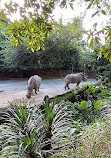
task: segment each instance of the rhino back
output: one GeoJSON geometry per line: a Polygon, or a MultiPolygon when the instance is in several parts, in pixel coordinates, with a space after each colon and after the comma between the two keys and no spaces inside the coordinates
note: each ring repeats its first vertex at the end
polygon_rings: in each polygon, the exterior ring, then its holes
{"type": "Polygon", "coordinates": [[[65,82],[73,83],[77,83],[82,81],[82,78],[80,73],[76,74],[68,74],[65,78],[65,82]]]}
{"type": "Polygon", "coordinates": [[[34,75],[33,78],[33,82],[36,84],[41,84],[42,80],[42,78],[37,75],[34,75]]]}
{"type": "Polygon", "coordinates": [[[37,84],[39,86],[41,84],[42,78],[37,75],[33,75],[35,76],[31,76],[28,81],[28,87],[35,87],[37,84]]]}

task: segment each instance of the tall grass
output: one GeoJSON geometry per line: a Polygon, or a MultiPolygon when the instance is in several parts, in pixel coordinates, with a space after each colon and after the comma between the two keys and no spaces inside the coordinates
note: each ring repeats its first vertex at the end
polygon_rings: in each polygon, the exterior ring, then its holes
{"type": "Polygon", "coordinates": [[[58,151],[58,154],[54,154],[51,158],[111,158],[111,120],[108,120],[108,121],[101,123],[96,123],[93,125],[88,127],[86,131],[80,138],[81,139],[76,140],[77,142],[75,147],[71,147],[71,146],[66,150],[58,151]]]}

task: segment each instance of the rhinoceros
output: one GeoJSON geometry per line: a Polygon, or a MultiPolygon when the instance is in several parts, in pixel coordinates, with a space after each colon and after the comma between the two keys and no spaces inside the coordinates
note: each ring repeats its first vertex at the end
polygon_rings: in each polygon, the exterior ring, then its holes
{"type": "Polygon", "coordinates": [[[98,79],[97,82],[96,82],[93,84],[91,85],[95,87],[98,86],[102,85],[102,80],[100,79],[98,79]]]}
{"type": "Polygon", "coordinates": [[[36,95],[38,90],[39,91],[40,86],[42,81],[42,78],[37,75],[33,75],[35,76],[31,76],[28,81],[27,91],[28,90],[26,97],[27,95],[27,98],[31,98],[31,94],[32,94],[34,88],[36,95]]]}
{"type": "Polygon", "coordinates": [[[69,86],[70,83],[77,83],[77,85],[78,87],[81,81],[85,81],[86,83],[87,79],[87,78],[84,73],[75,73],[77,74],[72,73],[71,74],[67,74],[65,78],[65,90],[67,86],[68,89],[70,89],[69,86]]]}

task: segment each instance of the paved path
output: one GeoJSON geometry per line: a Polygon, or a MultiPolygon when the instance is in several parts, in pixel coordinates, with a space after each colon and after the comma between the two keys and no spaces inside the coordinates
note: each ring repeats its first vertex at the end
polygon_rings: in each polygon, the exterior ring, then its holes
{"type": "MultiPolygon", "coordinates": [[[[24,103],[28,103],[30,107],[30,102],[32,102],[37,105],[41,103],[46,95],[48,95],[50,97],[54,97],[54,96],[62,94],[67,92],[75,88],[76,84],[71,84],[68,86],[72,89],[68,90],[65,90],[64,87],[64,79],[62,78],[60,79],[53,79],[43,80],[40,88],[40,92],[37,93],[39,94],[35,94],[30,98],[32,99],[27,99],[26,96],[27,92],[26,83],[27,85],[27,80],[20,81],[16,80],[6,81],[0,81],[0,88],[2,87],[2,89],[0,89],[1,93],[0,91],[0,108],[2,108],[6,107],[10,105],[10,103],[15,102],[20,103],[21,100],[23,104],[24,103]]],[[[80,86],[82,86],[84,84],[88,83],[88,84],[96,82],[96,80],[92,79],[88,79],[87,82],[81,82],[80,86]]]]}

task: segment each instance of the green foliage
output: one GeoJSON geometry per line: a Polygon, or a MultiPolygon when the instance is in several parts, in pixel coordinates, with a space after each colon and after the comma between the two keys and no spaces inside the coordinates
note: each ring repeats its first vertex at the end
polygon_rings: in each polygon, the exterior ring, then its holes
{"type": "Polygon", "coordinates": [[[111,81],[111,70],[110,69],[111,65],[108,61],[108,64],[107,62],[103,63],[103,61],[99,67],[98,65],[98,74],[102,75],[103,76],[103,80],[111,81]],[[105,63],[106,63],[106,64],[105,65],[105,63]]]}
{"type": "Polygon", "coordinates": [[[79,102],[75,102],[73,105],[72,111],[73,113],[73,120],[77,120],[76,121],[78,120],[84,124],[85,125],[95,122],[96,120],[100,118],[100,111],[94,108],[93,107],[93,103],[90,101],[86,102],[87,101],[82,101],[81,103],[79,102]],[[90,102],[90,104],[88,103],[90,102]]]}
{"type": "MultiPolygon", "coordinates": [[[[21,17],[22,18],[18,20],[20,21],[9,22],[9,27],[8,31],[13,37],[12,42],[16,45],[23,43],[23,38],[27,39],[28,41],[27,45],[34,53],[34,49],[39,50],[40,48],[44,49],[44,39],[49,37],[49,35],[54,25],[55,28],[55,26],[53,20],[53,19],[51,16],[52,12],[57,4],[58,2],[60,7],[64,7],[68,5],[67,4],[65,1],[62,1],[54,0],[50,2],[49,0],[42,1],[28,0],[30,1],[25,0],[23,6],[21,6],[16,2],[10,1],[6,3],[5,4],[5,8],[3,11],[1,7],[0,9],[1,15],[0,20],[2,23],[2,27],[3,25],[3,20],[6,20],[6,17],[4,17],[4,14],[8,14],[7,13],[13,16],[13,13],[19,12],[21,17]]],[[[72,0],[71,2],[69,1],[68,3],[72,9],[72,0]]]]}
{"type": "Polygon", "coordinates": [[[34,49],[39,50],[40,50],[40,48],[44,49],[44,45],[43,42],[45,38],[49,37],[49,34],[52,29],[52,25],[49,23],[48,23],[47,19],[42,18],[37,16],[36,18],[32,18],[31,21],[28,19],[26,18],[23,20],[18,21],[20,22],[14,21],[14,23],[10,24],[10,26],[8,28],[8,33],[10,33],[11,37],[13,34],[13,37],[12,42],[17,46],[18,44],[22,44],[23,42],[23,38],[28,39],[27,42],[28,50],[30,47],[33,53],[34,51],[34,49]]]}
{"type": "Polygon", "coordinates": [[[40,156],[41,154],[40,150],[42,142],[42,140],[45,137],[43,129],[44,123],[42,119],[42,114],[40,110],[34,109],[36,110],[29,109],[25,106],[19,105],[21,106],[18,106],[14,105],[13,107],[9,109],[9,112],[5,114],[6,121],[7,122],[0,126],[0,138],[2,146],[2,150],[0,152],[1,156],[6,157],[14,156],[17,157],[27,157],[27,156],[31,157],[32,153],[34,153],[33,154],[32,158],[37,155],[40,156]],[[36,112],[36,116],[35,114],[36,112]],[[39,125],[38,123],[39,121],[39,125]],[[40,134],[41,132],[41,136],[40,134]]]}
{"type": "Polygon", "coordinates": [[[72,125],[70,131],[72,139],[76,138],[74,139],[76,139],[80,137],[83,133],[84,130],[83,125],[82,123],[77,120],[78,121],[72,121],[72,125]]]}
{"type": "Polygon", "coordinates": [[[94,106],[98,111],[102,106],[102,101],[101,100],[97,101],[94,105],[94,106]]]}
{"type": "Polygon", "coordinates": [[[110,145],[111,133],[111,129],[110,124],[111,126],[111,122],[109,119],[108,121],[100,123],[101,122],[97,122],[94,126],[93,124],[92,127],[88,128],[84,134],[81,138],[80,142],[82,143],[80,147],[79,149],[78,147],[78,152],[77,152],[80,157],[88,157],[90,154],[90,157],[94,158],[98,157],[102,157],[102,155],[106,155],[104,156],[105,158],[110,157],[110,147],[111,143],[110,145]]]}
{"type": "MultiPolygon", "coordinates": [[[[46,4],[42,2],[38,2],[40,3],[33,1],[33,2],[37,4],[32,4],[32,1],[26,1],[25,2],[23,7],[19,6],[19,4],[12,1],[9,1],[11,2],[5,4],[5,9],[1,11],[2,15],[0,19],[3,21],[2,19],[6,20],[4,19],[7,19],[3,17],[4,13],[10,13],[10,15],[17,12],[19,10],[22,18],[18,21],[10,22],[9,20],[9,24],[8,31],[12,37],[13,34],[13,38],[12,41],[16,46],[23,43],[23,38],[27,39],[28,41],[27,45],[34,53],[34,49],[39,50],[39,49],[44,47],[44,42],[43,44],[44,38],[50,37],[49,36],[49,34],[52,29],[53,25],[52,22],[49,22],[48,17],[46,14],[48,13],[48,9],[45,15],[44,13],[45,9],[46,8],[44,8],[46,4]],[[43,13],[39,14],[39,13],[37,10],[41,9],[39,8],[40,6],[38,5],[43,5],[41,6],[43,13]],[[29,8],[31,8],[32,12],[31,12],[29,8]],[[32,9],[34,6],[34,10],[32,9]],[[38,4],[41,3],[43,4],[38,4]]],[[[50,7],[50,4],[47,0],[47,4],[48,2],[50,7]]]]}
{"type": "MultiPolygon", "coordinates": [[[[4,28],[2,28],[0,24],[0,69],[4,68],[5,64],[4,59],[5,61],[9,58],[7,56],[5,59],[4,54],[6,52],[10,52],[10,54],[13,49],[13,44],[11,42],[12,36],[11,38],[7,32],[7,28],[6,27],[4,28]]],[[[8,61],[9,63],[9,60],[8,61]]]]}
{"type": "Polygon", "coordinates": [[[97,68],[98,63],[97,56],[98,58],[98,53],[96,52],[92,52],[92,51],[87,49],[87,48],[84,47],[83,50],[82,52],[81,50],[79,64],[80,64],[82,68],[86,71],[95,71],[97,68]]]}
{"type": "Polygon", "coordinates": [[[81,107],[84,109],[85,108],[87,108],[87,102],[86,101],[82,101],[81,103],[81,107]]]}
{"type": "Polygon", "coordinates": [[[74,18],[73,22],[66,25],[63,25],[62,22],[62,18],[58,25],[58,30],[53,30],[50,36],[51,37],[46,40],[45,41],[45,50],[43,55],[43,59],[46,61],[44,65],[44,67],[53,68],[55,68],[60,69],[58,68],[67,69],[71,69],[72,65],[76,68],[80,65],[78,65],[80,50],[81,52],[81,48],[82,47],[78,46],[79,41],[76,40],[81,38],[81,34],[80,36],[79,32],[82,32],[81,23],[81,19],[77,18],[74,18]],[[76,26],[77,24],[77,28],[76,26]],[[64,59],[63,57],[64,55],[64,59]],[[47,61],[48,59],[48,63],[47,61]]]}
{"type": "Polygon", "coordinates": [[[46,103],[44,104],[45,114],[46,114],[45,118],[47,122],[47,126],[51,126],[53,121],[53,119],[55,115],[53,107],[49,105],[48,100],[46,98],[46,103]]]}
{"type": "MultiPolygon", "coordinates": [[[[95,157],[105,155],[105,157],[109,157],[111,153],[110,152],[110,141],[111,131],[110,127],[111,125],[111,121],[109,120],[106,122],[100,123],[101,121],[101,116],[104,117],[105,113],[103,106],[105,105],[105,102],[107,102],[105,110],[107,107],[109,110],[108,105],[110,104],[111,98],[110,89],[111,91],[110,84],[108,84],[109,86],[109,88],[105,86],[103,88],[102,86],[95,88],[95,89],[92,94],[92,87],[90,84],[87,93],[87,95],[90,95],[90,93],[98,98],[95,100],[91,100],[79,102],[75,102],[72,106],[72,110],[73,114],[72,117],[74,121],[72,124],[73,129],[72,127],[71,131],[75,139],[78,138],[80,138],[76,140],[78,141],[72,140],[69,145],[68,143],[69,148],[66,148],[61,151],[58,151],[58,153],[53,155],[52,158],[55,157],[59,158],[60,157],[84,157],[91,156],[92,158],[95,157]],[[92,126],[88,126],[87,129],[84,129],[85,125],[90,124],[91,122],[92,126]],[[77,134],[78,132],[78,135],[75,135],[75,133],[77,134]],[[97,120],[100,119],[100,121],[97,120]],[[102,116],[101,114],[102,111],[102,116]],[[74,147],[73,145],[74,142],[74,147]]],[[[105,112],[108,113],[108,111],[105,112]]]]}
{"type": "MultiPolygon", "coordinates": [[[[68,101],[72,102],[73,120],[80,120],[80,122],[87,124],[91,123],[100,118],[101,118],[101,110],[103,109],[104,101],[105,100],[107,102],[111,100],[111,97],[110,88],[107,87],[109,86],[100,86],[94,88],[92,85],[85,84],[87,85],[84,85],[89,87],[88,89],[84,91],[85,92],[81,94],[71,92],[67,93],[62,96],[60,96],[57,98],[55,98],[55,101],[58,102],[62,100],[63,99],[67,101],[68,101]]],[[[110,84],[109,85],[110,87],[110,84]]]]}
{"type": "MultiPolygon", "coordinates": [[[[10,38],[8,42],[6,38],[4,40],[4,48],[0,51],[1,55],[1,60],[4,65],[1,69],[6,69],[12,71],[34,70],[42,68],[45,69],[71,69],[73,64],[74,69],[79,67],[79,55],[81,50],[81,46],[78,46],[77,38],[79,40],[81,37],[80,32],[82,32],[81,19],[77,18],[75,18],[73,23],[69,23],[69,24],[65,26],[60,22],[58,25],[58,30],[54,30],[51,34],[50,38],[46,39],[45,40],[45,50],[42,49],[42,46],[40,51],[32,50],[33,48],[31,47],[32,49],[27,49],[27,45],[28,41],[23,38],[22,39],[22,44],[15,46],[11,44],[11,40],[14,38],[10,38]],[[72,32],[71,30],[72,27],[72,32]]],[[[7,28],[1,30],[4,31],[4,34],[6,37],[7,33],[7,28]]],[[[16,30],[16,34],[17,32],[19,33],[19,27],[18,25],[17,27],[18,31],[16,30]]],[[[23,26],[21,25],[19,26],[21,27],[23,26]]],[[[2,42],[1,40],[1,44],[2,46],[2,42]]]]}
{"type": "Polygon", "coordinates": [[[107,21],[104,27],[104,24],[101,30],[101,27],[98,31],[97,25],[98,27],[98,22],[94,23],[93,27],[88,33],[87,31],[88,37],[88,41],[90,38],[90,42],[89,46],[93,48],[94,44],[96,43],[100,45],[99,52],[100,50],[100,58],[103,54],[105,58],[111,62],[111,52],[110,54],[111,50],[110,48],[111,46],[111,20],[110,22],[111,5],[109,1],[107,0],[105,1],[95,0],[90,2],[87,9],[91,9],[91,8],[95,7],[96,12],[92,14],[92,17],[95,17],[97,15],[101,15],[101,17],[108,16],[109,18],[108,23],[107,21]],[[102,44],[101,39],[103,39],[104,37],[105,43],[106,44],[102,44]],[[104,5],[104,10],[103,8],[104,5]],[[101,35],[102,33],[102,37],[101,35]]]}
{"type": "Polygon", "coordinates": [[[57,148],[58,144],[62,144],[69,139],[69,130],[71,127],[71,114],[70,107],[71,105],[64,103],[66,102],[61,102],[61,103],[52,107],[47,104],[44,110],[37,106],[32,107],[28,108],[26,106],[22,105],[17,106],[16,104],[12,105],[5,114],[4,117],[5,123],[1,125],[0,126],[0,141],[1,147],[0,156],[8,158],[9,157],[21,157],[26,158],[24,157],[33,158],[38,157],[42,158],[44,154],[48,154],[46,153],[52,150],[50,149],[57,148]]]}
{"type": "Polygon", "coordinates": [[[111,121],[110,119],[104,122],[97,122],[95,123],[91,126],[87,127],[85,132],[84,133],[77,141],[71,142],[69,148],[57,153],[54,154],[50,157],[53,158],[73,158],[71,157],[78,158],[87,158],[85,157],[95,158],[100,157],[109,158],[111,154],[110,145],[111,147],[111,121]],[[73,145],[74,142],[76,145],[76,147],[74,146],[73,145]]]}
{"type": "MultiPolygon", "coordinates": [[[[35,70],[39,68],[47,69],[72,69],[77,70],[79,69],[89,71],[95,71],[97,70],[100,74],[101,68],[104,64],[105,66],[104,70],[106,71],[101,73],[104,75],[104,78],[108,77],[109,79],[111,78],[110,73],[110,64],[102,57],[98,60],[99,47],[95,45],[95,52],[90,51],[92,50],[87,49],[85,44],[84,43],[79,41],[82,37],[83,28],[82,27],[82,22],[80,18],[74,18],[72,23],[68,23],[67,25],[63,25],[62,22],[62,18],[60,21],[56,26],[58,25],[58,30],[54,29],[51,33],[50,38],[46,39],[45,42],[45,50],[41,49],[37,51],[31,47],[27,51],[27,47],[28,39],[27,41],[22,38],[22,42],[24,43],[16,47],[15,46],[11,44],[12,37],[9,37],[9,35],[7,32],[7,28],[1,28],[1,37],[3,37],[3,39],[1,39],[0,46],[2,49],[2,51],[0,51],[1,69],[4,70],[6,69],[10,71],[15,70],[13,71],[35,70]],[[108,63],[109,67],[105,65],[108,63]]],[[[15,32],[19,32],[19,27],[17,22],[17,27],[18,31],[15,32]]]]}
{"type": "MultiPolygon", "coordinates": [[[[70,154],[74,156],[75,152],[83,155],[82,151],[86,150],[87,143],[89,142],[93,143],[92,137],[97,139],[94,132],[96,127],[97,127],[95,122],[102,117],[101,112],[102,107],[106,101],[111,101],[111,94],[110,89],[111,91],[110,83],[109,87],[105,86],[100,86],[96,88],[92,87],[92,85],[86,85],[90,88],[84,94],[89,96],[85,99],[87,100],[77,101],[77,99],[74,103],[62,101],[56,104],[53,102],[49,103],[47,99],[45,103],[42,107],[36,106],[27,108],[27,105],[22,105],[22,104],[18,106],[15,104],[10,107],[6,113],[2,116],[5,121],[6,122],[0,125],[0,141],[1,147],[0,156],[8,158],[9,157],[21,157],[26,158],[24,157],[33,158],[39,157],[41,158],[45,155],[50,156],[49,152],[52,153],[62,154],[67,152],[68,157],[70,154]],[[84,137],[85,132],[87,136],[87,130],[85,129],[85,125],[93,124],[91,131],[91,140],[84,144],[82,141],[84,137]],[[90,95],[94,96],[91,100],[87,99],[90,95]],[[75,150],[71,152],[69,152],[73,145],[75,150]],[[97,97],[95,100],[95,96],[97,97]]],[[[97,147],[98,150],[98,143],[95,139],[94,142],[96,141],[96,146],[93,145],[94,149],[92,148],[94,152],[91,152],[93,157],[96,155],[100,154],[99,152],[95,153],[97,147]]],[[[108,139],[110,133],[108,129],[110,127],[108,122],[105,135],[108,139]]],[[[105,153],[109,154],[109,149],[105,153]]],[[[74,95],[78,93],[74,92],[72,98],[74,95]]],[[[100,142],[99,146],[102,143],[100,142]]],[[[99,132],[101,131],[99,128],[99,132]]],[[[103,141],[102,146],[103,148],[103,141]]],[[[89,152],[89,146],[88,149],[89,152]]],[[[103,134],[103,129],[102,132],[103,134]]]]}
{"type": "MultiPolygon", "coordinates": [[[[111,39],[111,26],[109,25],[110,26],[106,26],[105,29],[104,27],[102,31],[98,31],[97,34],[101,34],[101,33],[105,34],[106,38],[105,36],[105,44],[101,44],[100,41],[99,35],[97,38],[97,36],[94,38],[95,37],[91,38],[91,40],[89,45],[93,50],[94,44],[95,43],[96,43],[100,45],[100,48],[98,50],[100,53],[99,57],[101,58],[102,54],[104,57],[105,59],[106,57],[107,61],[108,59],[111,64],[111,41],[110,43],[111,39]]],[[[91,36],[90,34],[89,37],[91,36]]],[[[92,32],[91,33],[92,35],[92,32]]]]}
{"type": "MultiPolygon", "coordinates": [[[[5,15],[12,15],[18,11],[20,12],[21,18],[18,22],[14,22],[10,23],[9,29],[11,34],[14,36],[12,41],[17,45],[17,44],[22,43],[23,38],[27,38],[28,40],[28,47],[31,48],[32,52],[34,52],[34,49],[39,50],[39,49],[44,47],[44,39],[48,37],[54,25],[53,20],[51,16],[53,12],[57,5],[62,8],[64,8],[68,6],[69,5],[73,10],[73,6],[76,1],[74,0],[69,0],[71,1],[65,0],[66,1],[62,0],[63,1],[58,0],[54,0],[50,2],[49,0],[41,1],[29,0],[25,0],[25,2],[23,6],[19,6],[19,4],[12,1],[9,1],[11,2],[5,4],[5,9],[0,8],[1,15],[0,19],[3,27],[4,27],[4,20],[6,19],[5,15]]],[[[103,34],[105,37],[105,45],[101,45],[100,50],[100,51],[111,63],[111,53],[110,55],[111,49],[110,50],[111,44],[111,35],[110,18],[109,19],[109,23],[104,27],[100,30],[96,29],[98,23],[95,23],[94,26],[93,30],[90,30],[89,33],[87,31],[88,37],[88,39],[91,39],[90,45],[92,48],[95,42],[99,44],[100,44],[101,39],[99,34],[103,34]]],[[[110,17],[111,9],[111,5],[109,1],[109,0],[103,1],[105,0],[94,0],[92,1],[88,0],[84,0],[86,5],[86,8],[89,9],[94,8],[94,13],[92,13],[92,18],[98,15],[98,14],[104,16],[108,16],[110,17]]],[[[82,35],[79,32],[78,35],[82,35]]]]}

